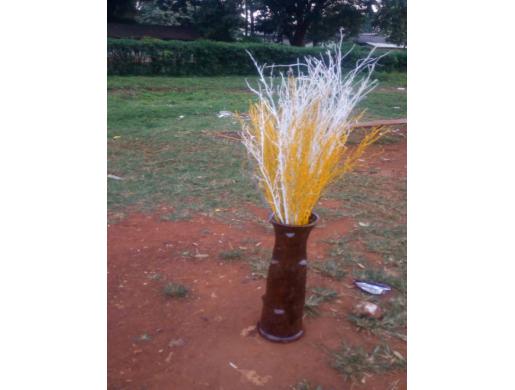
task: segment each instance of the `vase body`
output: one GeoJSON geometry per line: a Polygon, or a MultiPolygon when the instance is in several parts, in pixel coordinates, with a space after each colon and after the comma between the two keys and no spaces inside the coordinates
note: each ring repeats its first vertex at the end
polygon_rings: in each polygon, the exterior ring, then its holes
{"type": "Polygon", "coordinates": [[[313,213],[307,225],[287,225],[276,222],[272,216],[270,220],[274,228],[275,236],[275,242],[267,277],[266,290],[263,300],[263,306],[260,320],[257,326],[260,335],[271,341],[284,343],[294,341],[303,336],[303,313],[305,298],[307,267],[307,241],[310,233],[318,221],[319,217],[313,213]]]}

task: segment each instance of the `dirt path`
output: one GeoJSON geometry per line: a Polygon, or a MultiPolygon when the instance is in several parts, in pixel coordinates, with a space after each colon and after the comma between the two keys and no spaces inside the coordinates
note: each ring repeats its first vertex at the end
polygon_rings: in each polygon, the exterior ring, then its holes
{"type": "MultiPolygon", "coordinates": [[[[244,259],[259,248],[272,249],[273,235],[267,225],[257,222],[266,219],[267,210],[255,207],[248,208],[256,216],[255,221],[241,221],[237,224],[224,223],[217,219],[199,216],[187,221],[163,221],[156,215],[132,214],[120,222],[108,226],[108,389],[176,389],[180,390],[211,389],[227,390],[246,389],[289,389],[303,378],[327,388],[346,389],[352,386],[330,364],[329,350],[337,349],[342,341],[368,349],[378,344],[378,336],[365,332],[359,332],[347,319],[348,312],[363,296],[353,287],[350,275],[339,283],[312,271],[308,273],[308,288],[316,286],[330,287],[339,293],[339,299],[322,305],[320,318],[305,318],[306,336],[293,344],[281,345],[268,342],[257,335],[254,326],[259,317],[265,280],[252,278],[252,270],[244,259]],[[162,290],[167,280],[188,286],[190,294],[184,299],[166,297],[162,290]],[[236,249],[243,253],[243,260],[227,261],[220,258],[220,253],[236,249]]],[[[406,175],[406,141],[376,147],[381,153],[364,169],[375,168],[380,175],[398,177],[406,175]]],[[[343,217],[337,220],[325,221],[313,231],[308,250],[311,261],[320,261],[327,249],[326,239],[345,234],[357,223],[352,218],[343,217]]],[[[405,371],[368,376],[365,383],[353,385],[355,389],[380,390],[406,388],[405,371]]],[[[387,340],[391,347],[406,356],[406,343],[393,337],[387,340]]],[[[328,200],[323,207],[339,207],[328,200]]]]}

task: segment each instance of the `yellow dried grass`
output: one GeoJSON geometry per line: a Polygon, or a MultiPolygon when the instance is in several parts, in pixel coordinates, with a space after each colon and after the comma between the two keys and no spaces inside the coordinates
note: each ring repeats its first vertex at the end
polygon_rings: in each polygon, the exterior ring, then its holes
{"type": "Polygon", "coordinates": [[[321,132],[317,130],[318,117],[317,117],[319,101],[315,101],[301,113],[292,123],[295,129],[289,129],[293,135],[293,140],[283,151],[285,164],[281,184],[286,191],[277,191],[280,202],[274,202],[270,187],[263,183],[275,183],[279,174],[278,160],[279,148],[277,136],[277,124],[264,103],[257,103],[250,106],[249,112],[250,122],[247,128],[248,133],[255,138],[255,142],[263,145],[263,170],[256,170],[266,200],[276,215],[290,215],[289,223],[295,225],[302,225],[307,224],[314,208],[325,190],[329,184],[354,168],[367,148],[381,137],[385,132],[384,127],[375,127],[370,130],[356,147],[351,150],[345,145],[351,130],[339,132],[327,137],[322,137],[321,132]],[[315,142],[320,150],[313,162],[311,150],[315,142]],[[262,140],[260,128],[264,119],[265,125],[264,137],[262,140]],[[346,134],[338,138],[336,134],[346,134]]]}

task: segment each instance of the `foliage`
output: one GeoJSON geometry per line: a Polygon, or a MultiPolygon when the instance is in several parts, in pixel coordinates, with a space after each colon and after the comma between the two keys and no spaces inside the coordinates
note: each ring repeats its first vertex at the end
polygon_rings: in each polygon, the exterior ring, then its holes
{"type": "Polygon", "coordinates": [[[380,29],[388,38],[388,40],[394,43],[405,46],[407,43],[407,0],[382,0],[379,4],[379,10],[374,21],[374,25],[380,29]]]}
{"type": "Polygon", "coordinates": [[[264,7],[263,0],[242,0],[242,10],[244,14],[244,30],[244,37],[251,38],[255,37],[256,28],[263,18],[265,14],[263,11],[264,7]]]}
{"type": "Polygon", "coordinates": [[[148,0],[141,2],[141,6],[136,15],[136,21],[140,23],[177,26],[193,28],[200,33],[203,38],[221,41],[234,41],[238,31],[243,22],[240,13],[241,0],[228,0],[224,1],[214,0],[148,0]]]}
{"type": "Polygon", "coordinates": [[[366,31],[370,29],[369,21],[373,18],[373,25],[387,35],[392,42],[406,45],[406,0],[280,0],[115,0],[107,0],[108,21],[138,22],[138,23],[192,27],[199,31],[204,38],[222,41],[234,41],[240,34],[240,28],[244,27],[244,37],[253,37],[258,30],[269,36],[273,35],[277,43],[282,43],[283,37],[287,37],[291,45],[304,46],[308,37],[315,44],[333,40],[342,27],[347,37],[356,35],[364,25],[366,31]],[[371,13],[372,7],[378,10],[376,14],[371,13]]]}
{"type": "Polygon", "coordinates": [[[321,385],[317,385],[316,387],[313,385],[308,381],[304,379],[296,384],[297,385],[292,386],[292,390],[324,390],[324,389],[321,385]]]}
{"type": "Polygon", "coordinates": [[[255,259],[251,259],[249,263],[251,268],[251,274],[252,278],[257,279],[263,279],[267,277],[267,275],[270,263],[269,260],[266,260],[262,258],[253,258],[255,259]]]}
{"type": "Polygon", "coordinates": [[[347,273],[345,270],[343,262],[338,259],[329,259],[324,261],[314,262],[312,264],[313,269],[321,273],[322,275],[330,277],[336,280],[342,280],[347,273]]]}
{"type": "Polygon", "coordinates": [[[234,41],[237,32],[239,28],[243,23],[242,19],[239,13],[239,0],[227,0],[223,1],[215,0],[206,0],[198,1],[191,1],[194,5],[195,10],[192,21],[194,26],[199,30],[204,38],[221,41],[234,41]]]}
{"type": "Polygon", "coordinates": [[[136,22],[143,24],[177,26],[187,26],[193,23],[192,22],[194,8],[188,1],[158,0],[151,0],[149,1],[143,1],[135,17],[136,22]]]}
{"type": "Polygon", "coordinates": [[[357,8],[350,3],[346,2],[331,2],[321,11],[321,15],[313,21],[307,33],[307,37],[312,40],[314,45],[334,39],[336,33],[343,27],[343,32],[347,38],[358,34],[365,19],[364,11],[357,8]]]}
{"type": "Polygon", "coordinates": [[[107,21],[110,22],[128,21],[132,21],[136,13],[136,0],[107,0],[107,21]]]}
{"type": "Polygon", "coordinates": [[[405,358],[397,351],[393,350],[386,344],[377,345],[371,352],[366,352],[363,348],[359,347],[355,348],[342,343],[340,350],[333,353],[333,359],[332,366],[336,369],[347,379],[361,381],[367,373],[380,373],[399,368],[405,368],[406,362],[405,358]]]}
{"type": "Polygon", "coordinates": [[[265,22],[261,24],[261,29],[269,32],[274,30],[280,36],[285,35],[289,40],[291,45],[304,47],[306,35],[310,32],[314,38],[321,39],[335,36],[341,27],[351,32],[357,32],[362,21],[362,17],[367,10],[367,0],[304,0],[300,1],[296,0],[263,0],[265,6],[261,11],[266,15],[265,22]]]}
{"type": "Polygon", "coordinates": [[[220,259],[227,261],[232,261],[239,260],[242,258],[243,254],[242,250],[238,249],[231,249],[233,250],[222,251],[219,255],[220,259]]]}
{"type": "Polygon", "coordinates": [[[166,296],[171,297],[178,298],[182,298],[186,297],[189,293],[189,289],[185,286],[181,284],[170,282],[164,286],[163,291],[166,296]]]}
{"type": "MultiPolygon", "coordinates": [[[[181,76],[191,75],[202,76],[229,75],[251,75],[256,73],[254,65],[246,51],[248,50],[258,62],[263,63],[287,64],[294,63],[300,58],[309,55],[320,55],[328,49],[320,48],[302,48],[273,44],[249,43],[226,43],[200,40],[191,42],[152,40],[108,39],[107,53],[108,75],[158,75],[181,76]]],[[[391,71],[406,71],[406,52],[393,52],[382,58],[378,64],[378,70],[391,71]]],[[[368,50],[360,47],[355,47],[349,55],[343,60],[343,65],[350,68],[360,58],[365,57],[368,50]]],[[[343,44],[343,50],[349,49],[353,45],[343,44]]]]}
{"type": "Polygon", "coordinates": [[[316,317],[320,315],[319,308],[320,303],[332,301],[338,297],[338,293],[332,289],[321,287],[316,287],[311,289],[313,293],[306,299],[304,309],[306,314],[310,317],[316,317]]]}

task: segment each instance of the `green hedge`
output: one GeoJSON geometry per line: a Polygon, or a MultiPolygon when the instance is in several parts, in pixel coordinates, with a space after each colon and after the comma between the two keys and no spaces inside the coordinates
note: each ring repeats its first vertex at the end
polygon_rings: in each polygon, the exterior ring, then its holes
{"type": "MultiPolygon", "coordinates": [[[[307,55],[319,55],[327,49],[320,48],[301,48],[275,44],[251,43],[227,43],[201,40],[190,42],[152,40],[108,39],[108,75],[157,75],[184,76],[188,75],[203,76],[230,75],[248,75],[255,74],[255,69],[245,50],[249,50],[259,63],[276,64],[289,64],[307,55]]],[[[396,51],[381,59],[376,70],[393,71],[406,71],[407,52],[396,51]]],[[[358,59],[364,57],[369,50],[356,46],[345,62],[350,66],[358,59]]]]}

